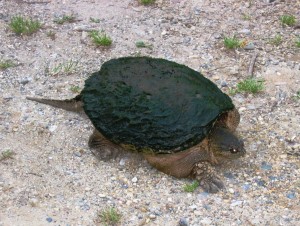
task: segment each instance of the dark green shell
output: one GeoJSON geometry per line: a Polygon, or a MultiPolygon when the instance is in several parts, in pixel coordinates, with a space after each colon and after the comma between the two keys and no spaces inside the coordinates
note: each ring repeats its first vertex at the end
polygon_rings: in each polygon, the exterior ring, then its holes
{"type": "Polygon", "coordinates": [[[151,150],[157,153],[177,152],[188,148],[202,141],[208,134],[217,118],[223,113],[232,110],[234,106],[230,98],[225,94],[213,83],[191,68],[167,60],[144,57],[128,57],[110,60],[104,63],[99,72],[94,73],[86,80],[84,89],[81,94],[84,105],[84,110],[96,128],[108,139],[118,144],[127,145],[142,151],[151,150]]]}

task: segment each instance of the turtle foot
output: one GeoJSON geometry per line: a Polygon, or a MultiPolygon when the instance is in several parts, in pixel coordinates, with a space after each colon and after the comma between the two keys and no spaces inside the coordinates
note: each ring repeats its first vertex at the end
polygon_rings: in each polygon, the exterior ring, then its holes
{"type": "Polygon", "coordinates": [[[89,141],[89,148],[90,146],[92,152],[97,158],[101,160],[108,161],[112,159],[117,159],[120,155],[124,153],[124,151],[122,148],[106,139],[102,134],[95,129],[92,135],[90,136],[89,141]]]}
{"type": "Polygon", "coordinates": [[[225,187],[221,179],[217,176],[216,176],[213,168],[209,162],[199,162],[201,163],[197,163],[193,170],[193,174],[196,179],[200,181],[200,186],[207,192],[212,193],[216,193],[225,187]]]}

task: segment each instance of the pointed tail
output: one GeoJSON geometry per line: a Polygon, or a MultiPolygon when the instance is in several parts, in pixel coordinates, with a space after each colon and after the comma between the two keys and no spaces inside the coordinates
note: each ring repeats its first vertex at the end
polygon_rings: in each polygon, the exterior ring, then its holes
{"type": "Polygon", "coordinates": [[[75,98],[67,100],[57,100],[40,98],[30,97],[26,97],[26,99],[33,101],[51,106],[69,111],[74,112],[82,112],[83,110],[83,103],[81,100],[81,96],[79,95],[75,97],[75,98]]]}

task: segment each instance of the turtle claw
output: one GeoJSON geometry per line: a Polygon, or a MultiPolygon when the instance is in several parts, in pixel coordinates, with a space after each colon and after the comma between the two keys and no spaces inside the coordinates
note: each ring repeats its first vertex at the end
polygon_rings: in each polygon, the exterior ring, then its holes
{"type": "Polygon", "coordinates": [[[196,179],[200,181],[200,186],[207,192],[212,193],[216,193],[225,187],[221,179],[215,175],[214,171],[210,163],[208,162],[201,162],[197,164],[196,165],[193,170],[193,174],[196,179]]]}
{"type": "Polygon", "coordinates": [[[214,177],[206,178],[201,180],[200,182],[200,186],[207,192],[212,193],[216,193],[225,187],[224,186],[224,185],[220,178],[219,178],[215,176],[214,177]]]}

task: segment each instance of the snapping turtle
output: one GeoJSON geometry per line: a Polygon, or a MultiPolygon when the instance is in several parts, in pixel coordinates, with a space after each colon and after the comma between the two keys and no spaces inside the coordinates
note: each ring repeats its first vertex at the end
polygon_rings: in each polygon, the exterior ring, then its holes
{"type": "Polygon", "coordinates": [[[212,82],[188,67],[166,60],[147,57],[125,57],[107,61],[102,66],[100,71],[92,74],[85,82],[85,87],[78,96],[69,100],[56,100],[27,97],[27,99],[75,112],[84,112],[94,125],[95,129],[89,140],[89,146],[97,151],[97,156],[105,160],[117,157],[121,152],[132,151],[141,152],[150,164],[164,173],[180,178],[190,176],[200,181],[200,185],[208,192],[216,192],[224,186],[219,177],[214,174],[212,165],[220,163],[227,159],[234,159],[245,154],[243,142],[236,136],[235,131],[239,123],[240,117],[229,96],[225,94],[212,82]]]}

